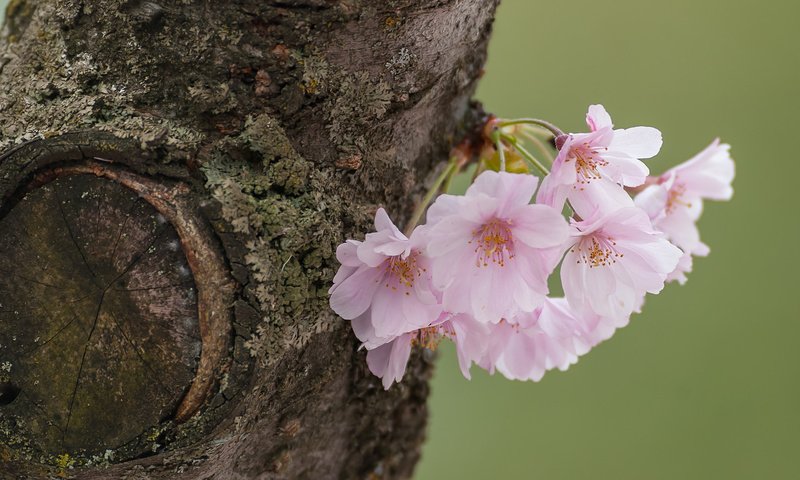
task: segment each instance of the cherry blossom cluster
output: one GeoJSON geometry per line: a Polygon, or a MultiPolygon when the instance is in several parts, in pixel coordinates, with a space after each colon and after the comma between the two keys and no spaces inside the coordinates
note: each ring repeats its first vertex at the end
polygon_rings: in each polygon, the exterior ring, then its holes
{"type": "MultiPolygon", "coordinates": [[[[337,314],[348,321],[365,349],[370,372],[382,378],[385,389],[402,379],[412,348],[435,349],[443,338],[454,341],[462,374],[469,379],[472,364],[513,379],[538,381],[551,368],[566,369],[582,355],[627,324],[632,313],[640,311],[647,293],[658,294],[669,281],[685,282],[694,256],[706,256],[710,249],[701,241],[696,225],[705,199],[730,200],[735,167],[727,145],[716,140],[696,156],[654,178],[642,160],[655,156],[662,146],[661,132],[648,126],[614,130],[610,116],[601,105],[592,105],[587,114],[588,133],[565,134],[547,122],[531,119],[489,122],[478,173],[464,195],[439,194],[427,210],[426,223],[415,227],[406,235],[397,228],[383,209],[376,210],[375,230],[362,241],[348,240],[336,249],[340,266],[330,290],[330,305],[337,314]],[[543,125],[557,151],[548,168],[537,158],[524,147],[522,140],[543,125]],[[559,269],[564,298],[549,297],[548,278],[559,269]],[[528,164],[540,170],[542,182],[528,170],[528,164]]],[[[439,181],[428,199],[439,192],[439,181]]]]}

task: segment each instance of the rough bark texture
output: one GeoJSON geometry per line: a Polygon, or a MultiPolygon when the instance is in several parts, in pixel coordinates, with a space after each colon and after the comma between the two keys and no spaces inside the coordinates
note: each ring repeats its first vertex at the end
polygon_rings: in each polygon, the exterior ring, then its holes
{"type": "MultiPolygon", "coordinates": [[[[346,238],[358,238],[369,229],[376,207],[385,206],[401,225],[447,156],[451,144],[477,121],[468,101],[481,72],[496,0],[238,0],[234,1],[12,0],[0,44],[0,226],[21,272],[36,271],[25,245],[46,250],[65,230],[51,230],[46,201],[26,227],[42,233],[24,233],[22,208],[43,192],[79,184],[90,192],[89,199],[76,196],[72,221],[81,226],[82,210],[112,211],[129,201],[118,189],[132,191],[165,217],[175,230],[198,290],[197,309],[203,353],[175,360],[153,356],[152,361],[198,366],[193,381],[176,374],[164,402],[175,407],[174,394],[190,393],[171,414],[132,415],[143,431],[100,449],[84,438],[47,442],[2,403],[5,392],[12,406],[25,396],[15,390],[35,376],[62,378],[45,360],[0,370],[0,478],[70,477],[96,479],[405,478],[411,476],[424,437],[430,361],[415,352],[403,383],[386,392],[369,373],[348,324],[329,311],[326,293],[336,268],[335,247],[346,238]],[[105,193],[109,206],[88,204],[105,193]],[[224,259],[224,268],[211,268],[217,255],[224,259]]],[[[86,258],[64,257],[64,264],[89,265],[112,257],[100,246],[92,253],[71,237],[86,258]]],[[[13,342],[14,328],[34,328],[4,321],[0,336],[15,361],[25,361],[13,342]]],[[[69,295],[65,294],[45,332],[61,325],[69,295]]],[[[146,323],[134,321],[126,331],[132,339],[146,340],[146,323]]],[[[102,294],[97,308],[80,307],[101,329],[102,294]]],[[[73,353],[94,344],[92,329],[71,347],[73,353]]],[[[80,355],[66,355],[53,363],[74,369],[80,355]]],[[[127,412],[97,411],[107,423],[127,412]]],[[[156,300],[124,298],[118,301],[151,306],[156,300]]],[[[144,380],[141,372],[116,386],[144,380]]],[[[80,390],[100,388],[91,379],[80,390]]],[[[92,419],[87,419],[84,435],[91,435],[92,419]]],[[[100,291],[114,287],[98,280],[100,291]]]]}

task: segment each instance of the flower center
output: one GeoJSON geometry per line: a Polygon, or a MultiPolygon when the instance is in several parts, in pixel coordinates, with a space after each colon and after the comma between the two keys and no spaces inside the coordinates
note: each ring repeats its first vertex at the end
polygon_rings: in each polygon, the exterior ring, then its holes
{"type": "MultiPolygon", "coordinates": [[[[584,142],[583,144],[572,146],[565,162],[568,163],[573,160],[575,161],[575,167],[577,175],[577,184],[588,184],[593,180],[597,180],[602,178],[598,168],[607,166],[608,164],[588,142],[584,142]]],[[[572,186],[577,189],[578,185],[572,186]]]]}
{"type": "Polygon", "coordinates": [[[666,213],[669,214],[673,212],[677,208],[682,207],[691,208],[692,204],[682,198],[686,191],[685,185],[676,183],[670,188],[666,205],[666,213]]]}
{"type": "Polygon", "coordinates": [[[409,295],[414,284],[415,278],[421,275],[426,270],[420,267],[417,260],[419,253],[413,250],[404,260],[401,256],[391,257],[384,262],[386,275],[385,278],[385,287],[396,291],[401,290],[405,290],[405,295],[409,295]]]}
{"type": "Polygon", "coordinates": [[[442,340],[446,336],[453,338],[455,337],[455,333],[451,326],[445,324],[418,329],[412,337],[411,342],[412,346],[419,346],[435,352],[442,340]]]}
{"type": "Polygon", "coordinates": [[[609,266],[617,262],[617,258],[623,258],[625,254],[619,253],[616,249],[616,241],[612,238],[599,235],[594,235],[584,238],[569,251],[578,255],[577,264],[587,264],[591,268],[609,266]]]}
{"type": "Polygon", "coordinates": [[[497,219],[493,219],[478,229],[472,232],[474,238],[468,243],[476,245],[475,250],[477,254],[476,263],[477,267],[488,266],[491,262],[503,267],[507,259],[512,259],[514,256],[514,247],[512,234],[508,222],[497,219]]]}

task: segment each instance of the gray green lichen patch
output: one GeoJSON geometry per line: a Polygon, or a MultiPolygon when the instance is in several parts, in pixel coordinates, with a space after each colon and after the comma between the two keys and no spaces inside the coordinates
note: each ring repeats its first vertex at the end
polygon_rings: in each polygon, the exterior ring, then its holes
{"type": "Polygon", "coordinates": [[[329,330],[340,321],[330,312],[327,302],[327,289],[334,267],[331,263],[339,236],[337,199],[324,192],[327,184],[324,172],[317,170],[295,150],[276,120],[264,114],[247,120],[241,134],[218,145],[207,164],[202,167],[207,179],[207,186],[222,207],[222,214],[235,231],[247,238],[245,260],[249,268],[252,281],[248,288],[257,300],[264,317],[256,332],[245,346],[266,365],[289,347],[298,348],[304,345],[314,333],[329,330]]]}
{"type": "Polygon", "coordinates": [[[391,103],[392,93],[389,84],[381,80],[376,82],[371,80],[369,74],[365,72],[358,72],[343,78],[328,111],[328,128],[330,139],[344,152],[352,153],[356,151],[365,150],[368,142],[363,133],[371,123],[381,119],[387,111],[391,103]]]}
{"type": "Polygon", "coordinates": [[[208,84],[202,79],[193,80],[170,74],[175,62],[205,62],[207,71],[213,69],[206,54],[215,44],[236,45],[243,34],[218,17],[213,28],[201,29],[198,25],[188,26],[178,18],[149,7],[138,12],[152,2],[127,2],[135,11],[112,1],[84,2],[35,2],[16,0],[9,5],[9,19],[0,38],[0,73],[14,81],[0,83],[0,151],[31,139],[51,137],[72,131],[92,129],[107,131],[121,138],[136,138],[145,147],[158,144],[190,152],[207,136],[197,121],[202,113],[215,114],[230,111],[239,105],[225,82],[208,84]],[[18,50],[14,45],[23,41],[26,49],[18,50]],[[127,15],[141,20],[131,22],[127,15]]]}
{"type": "Polygon", "coordinates": [[[301,80],[304,92],[309,95],[319,95],[329,90],[328,85],[328,80],[332,73],[331,68],[325,59],[320,55],[316,54],[303,57],[298,52],[293,52],[293,56],[298,63],[302,66],[303,72],[301,80]]]}
{"type": "Polygon", "coordinates": [[[222,83],[210,86],[199,83],[196,83],[188,87],[189,95],[198,105],[202,109],[217,114],[228,112],[236,108],[237,102],[227,83],[222,83]]]}
{"type": "Polygon", "coordinates": [[[62,37],[53,35],[45,38],[35,57],[27,61],[14,63],[20,77],[39,79],[25,84],[0,84],[0,117],[13,118],[14,122],[0,122],[0,152],[14,145],[36,138],[47,138],[78,130],[92,128],[109,132],[120,138],[136,138],[145,147],[156,142],[163,142],[169,145],[196,146],[204,136],[193,128],[167,118],[147,115],[129,106],[137,96],[147,89],[143,86],[127,83],[109,83],[98,79],[107,74],[89,53],[83,52],[74,57],[69,56],[62,37]]]}
{"type": "Polygon", "coordinates": [[[7,447],[7,455],[10,455],[12,460],[30,460],[34,458],[36,450],[31,447],[29,440],[29,433],[25,420],[14,417],[2,416],[0,419],[0,435],[4,440],[3,445],[7,447]]]}
{"type": "Polygon", "coordinates": [[[385,66],[393,76],[398,76],[409,70],[409,69],[417,59],[417,55],[409,51],[409,48],[403,47],[386,62],[385,66]]]}

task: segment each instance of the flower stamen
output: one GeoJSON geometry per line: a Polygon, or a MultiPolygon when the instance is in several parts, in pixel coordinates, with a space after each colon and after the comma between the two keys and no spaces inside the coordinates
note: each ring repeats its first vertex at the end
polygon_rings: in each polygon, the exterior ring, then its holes
{"type": "Polygon", "coordinates": [[[612,238],[598,235],[594,235],[583,239],[571,249],[571,252],[577,253],[578,257],[577,264],[586,264],[591,268],[609,266],[617,262],[617,258],[623,258],[625,254],[619,253],[616,249],[616,241],[612,238]]]}
{"type": "Polygon", "coordinates": [[[578,189],[580,185],[584,185],[589,183],[594,180],[600,180],[602,177],[597,167],[606,167],[609,163],[600,156],[599,152],[586,141],[583,144],[571,147],[565,163],[575,160],[575,167],[577,175],[577,181],[573,188],[578,189]]]}
{"type": "Polygon", "coordinates": [[[431,326],[417,330],[411,340],[412,346],[418,346],[435,352],[443,338],[447,337],[451,338],[455,338],[455,332],[449,324],[431,326]]]}
{"type": "Polygon", "coordinates": [[[683,195],[686,193],[686,189],[685,185],[681,184],[675,184],[670,189],[668,193],[668,197],[666,207],[666,213],[669,214],[673,212],[677,208],[681,206],[691,208],[693,204],[682,199],[683,195]]]}
{"type": "Polygon", "coordinates": [[[497,219],[493,219],[478,229],[472,232],[473,238],[469,243],[476,243],[475,252],[477,253],[476,266],[480,267],[484,267],[488,266],[490,262],[501,266],[505,266],[506,260],[514,258],[514,250],[513,239],[509,224],[505,221],[497,219]]]}
{"type": "Polygon", "coordinates": [[[413,288],[415,279],[420,276],[427,270],[420,267],[417,262],[418,252],[413,251],[404,259],[400,256],[395,256],[388,259],[384,262],[386,275],[384,276],[385,287],[395,291],[404,290],[404,295],[410,295],[413,288]]]}

